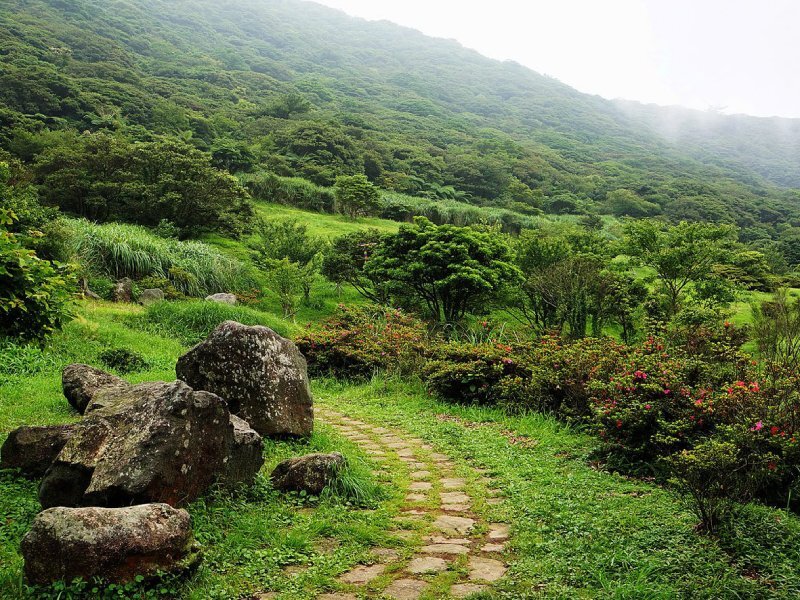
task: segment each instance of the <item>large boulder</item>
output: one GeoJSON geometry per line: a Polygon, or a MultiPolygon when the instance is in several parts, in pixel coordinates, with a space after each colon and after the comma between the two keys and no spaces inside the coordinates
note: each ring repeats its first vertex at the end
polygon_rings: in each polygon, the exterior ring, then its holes
{"type": "Polygon", "coordinates": [[[122,506],[160,501],[175,506],[186,504],[203,494],[223,473],[228,453],[233,444],[233,428],[225,401],[210,392],[195,391],[181,381],[171,383],[157,382],[109,389],[101,393],[107,405],[89,412],[76,426],[74,432],[45,475],[38,492],[43,507],[62,506],[122,506]]]}
{"type": "Polygon", "coordinates": [[[115,285],[113,292],[113,300],[116,302],[132,302],[133,298],[133,282],[130,278],[126,277],[119,280],[115,285]]]}
{"type": "Polygon", "coordinates": [[[165,296],[163,290],[156,288],[143,290],[139,297],[139,303],[145,306],[149,306],[153,304],[164,300],[165,296]]]}
{"type": "Polygon", "coordinates": [[[342,454],[335,452],[330,454],[315,453],[285,460],[276,466],[271,475],[271,480],[274,488],[280,491],[304,491],[312,495],[319,495],[333,480],[341,467],[346,463],[342,454]]]}
{"type": "Polygon", "coordinates": [[[237,305],[237,296],[233,294],[229,293],[216,293],[207,296],[204,300],[231,305],[237,305]]]}
{"type": "Polygon", "coordinates": [[[130,386],[127,382],[116,376],[85,364],[69,364],[62,372],[62,388],[67,401],[82,415],[96,393],[103,388],[112,387],[125,387],[130,386]]]}
{"type": "Polygon", "coordinates": [[[227,452],[228,459],[225,465],[225,469],[221,479],[222,484],[229,487],[244,483],[251,483],[260,470],[264,462],[263,449],[263,441],[260,435],[250,427],[246,421],[234,415],[230,415],[230,420],[233,427],[233,434],[232,445],[227,452]]]}
{"type": "Polygon", "coordinates": [[[113,582],[122,583],[131,581],[138,576],[151,577],[159,572],[176,573],[198,565],[200,557],[199,551],[193,539],[190,516],[185,510],[173,508],[166,504],[146,504],[122,508],[75,508],[59,507],[46,510],[36,516],[30,530],[22,540],[21,551],[24,558],[24,573],[29,583],[43,585],[58,581],[70,582],[79,577],[88,580],[97,577],[113,582]]]}
{"type": "Polygon", "coordinates": [[[262,436],[279,436],[283,435],[306,436],[311,434],[313,426],[313,408],[307,373],[306,361],[293,342],[262,326],[248,326],[232,321],[226,321],[220,325],[202,342],[178,359],[176,370],[177,376],[195,389],[206,390],[220,396],[228,402],[231,412],[246,420],[262,436]]]}
{"type": "Polygon", "coordinates": [[[23,475],[30,477],[39,477],[43,476],[67,442],[74,430],[75,425],[54,425],[48,426],[20,427],[10,432],[0,451],[0,468],[19,469],[23,475]]]}

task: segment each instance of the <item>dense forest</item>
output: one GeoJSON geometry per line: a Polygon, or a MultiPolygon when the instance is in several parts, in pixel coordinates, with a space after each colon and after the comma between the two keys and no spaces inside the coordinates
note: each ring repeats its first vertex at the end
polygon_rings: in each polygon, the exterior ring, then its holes
{"type": "Polygon", "coordinates": [[[71,2],[9,1],[0,12],[2,43],[0,83],[0,145],[26,163],[52,162],[56,147],[74,147],[70,132],[104,132],[128,140],[150,142],[166,137],[208,153],[215,167],[237,173],[252,171],[302,177],[329,187],[337,175],[364,174],[379,187],[419,198],[456,200],[508,209],[519,214],[571,214],[604,213],[733,223],[742,228],[742,237],[764,247],[778,247],[796,263],[800,237],[797,184],[798,128],[796,122],[723,116],[613,102],[590,96],[513,63],[489,60],[450,41],[436,40],[388,23],[366,23],[311,3],[286,2],[143,1],[139,2],[71,2]]]}

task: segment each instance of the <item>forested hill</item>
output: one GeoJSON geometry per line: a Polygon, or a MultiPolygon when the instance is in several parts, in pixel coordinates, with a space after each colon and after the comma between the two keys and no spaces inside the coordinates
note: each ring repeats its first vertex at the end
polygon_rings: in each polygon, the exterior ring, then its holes
{"type": "Polygon", "coordinates": [[[679,132],[665,130],[661,109],[612,102],[585,94],[514,63],[490,60],[451,41],[438,40],[386,22],[370,23],[315,4],[288,0],[6,0],[0,7],[0,146],[31,163],[50,141],[44,130],[115,131],[135,141],[166,134],[212,153],[217,166],[231,171],[264,169],[283,175],[298,175],[327,186],[338,174],[363,173],[382,188],[430,198],[452,198],[534,212],[580,213],[603,212],[635,216],[656,215],[738,223],[752,239],[781,237],[799,221],[800,194],[787,186],[800,186],[797,121],[786,121],[777,129],[771,121],[742,117],[719,117],[719,125],[701,129],[690,119],[670,119],[687,126],[679,132]]]}

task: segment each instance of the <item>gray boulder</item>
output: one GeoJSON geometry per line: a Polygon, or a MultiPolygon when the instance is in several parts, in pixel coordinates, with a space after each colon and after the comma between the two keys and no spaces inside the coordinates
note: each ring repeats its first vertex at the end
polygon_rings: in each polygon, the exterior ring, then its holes
{"type": "Polygon", "coordinates": [[[177,573],[196,566],[200,559],[199,549],[194,542],[189,514],[184,510],[173,508],[166,504],[147,504],[122,508],[52,508],[39,513],[21,543],[21,552],[24,558],[24,573],[29,583],[43,585],[58,581],[70,581],[79,577],[88,580],[96,576],[108,581],[119,583],[129,582],[139,575],[146,577],[155,576],[158,572],[177,573]]]}
{"type": "Polygon", "coordinates": [[[64,368],[62,375],[62,389],[67,400],[80,414],[84,414],[87,406],[99,390],[108,387],[118,388],[130,386],[127,382],[116,376],[85,364],[71,364],[64,368]]]}
{"type": "Polygon", "coordinates": [[[247,421],[253,429],[263,436],[306,436],[311,434],[313,427],[313,408],[308,378],[306,361],[293,342],[262,326],[248,326],[232,321],[226,321],[220,325],[202,342],[178,359],[176,370],[177,376],[195,389],[205,390],[218,395],[228,402],[231,412],[247,421]]]}
{"type": "Polygon", "coordinates": [[[225,401],[213,394],[194,390],[181,381],[169,383],[158,382],[108,389],[101,394],[105,405],[87,413],[46,473],[39,490],[39,498],[44,508],[55,506],[121,506],[161,501],[174,506],[185,505],[203,494],[224,472],[227,455],[233,444],[233,428],[225,401]]]}
{"type": "Polygon", "coordinates": [[[238,485],[251,483],[260,470],[264,462],[263,449],[263,441],[260,435],[250,427],[246,421],[234,415],[230,415],[230,420],[233,427],[233,437],[232,444],[228,451],[224,472],[221,479],[222,484],[229,487],[238,485]]]}
{"type": "Polygon", "coordinates": [[[147,289],[143,290],[139,297],[139,303],[145,306],[149,306],[153,304],[164,300],[165,296],[163,290],[156,288],[151,289],[147,289]]]}
{"type": "Polygon", "coordinates": [[[132,302],[133,296],[133,283],[131,279],[126,277],[119,280],[116,284],[113,291],[113,298],[114,302],[132,302]]]}
{"type": "Polygon", "coordinates": [[[318,495],[332,482],[340,468],[346,463],[342,454],[336,452],[329,454],[315,453],[295,458],[287,459],[276,466],[271,475],[272,484],[277,490],[286,492],[291,491],[304,491],[312,495],[318,495]]]}
{"type": "Polygon", "coordinates": [[[228,293],[216,293],[206,297],[205,300],[210,301],[226,304],[232,305],[236,305],[238,300],[236,295],[228,293]]]}
{"type": "Polygon", "coordinates": [[[10,432],[0,451],[0,468],[19,469],[23,475],[34,478],[43,476],[67,442],[74,430],[75,425],[55,425],[51,426],[21,427],[10,432]]]}

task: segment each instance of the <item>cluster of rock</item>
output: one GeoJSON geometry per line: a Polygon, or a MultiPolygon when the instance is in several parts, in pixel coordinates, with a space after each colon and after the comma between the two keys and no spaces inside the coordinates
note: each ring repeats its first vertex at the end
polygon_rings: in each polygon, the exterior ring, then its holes
{"type": "MultiPolygon", "coordinates": [[[[130,303],[134,301],[134,281],[128,277],[124,277],[115,283],[111,295],[111,299],[115,302],[119,302],[130,303]]],[[[138,302],[146,307],[158,302],[165,300],[165,294],[163,290],[159,288],[149,288],[141,291],[138,297],[138,302]]],[[[237,305],[237,299],[236,295],[229,293],[217,293],[206,296],[205,300],[224,304],[237,305]]],[[[83,296],[96,300],[100,300],[100,296],[90,290],[84,280],[83,287],[83,296]]]]}
{"type": "MultiPolygon", "coordinates": [[[[313,428],[313,411],[305,360],[293,343],[265,327],[249,327],[230,321],[219,326],[209,337],[179,359],[176,369],[178,381],[132,384],[89,365],[77,364],[64,368],[62,379],[65,398],[84,418],[71,425],[20,428],[10,433],[0,452],[0,468],[17,468],[28,477],[42,477],[39,496],[43,509],[22,542],[26,578],[37,585],[60,579],[100,576],[113,581],[128,581],[135,576],[183,570],[196,564],[200,556],[194,543],[189,515],[182,507],[206,493],[214,485],[233,486],[251,482],[263,465],[263,436],[308,436],[313,428]]],[[[313,455],[279,466],[272,478],[277,488],[289,490],[305,485],[321,491],[342,456],[326,461],[313,455]]]]}

